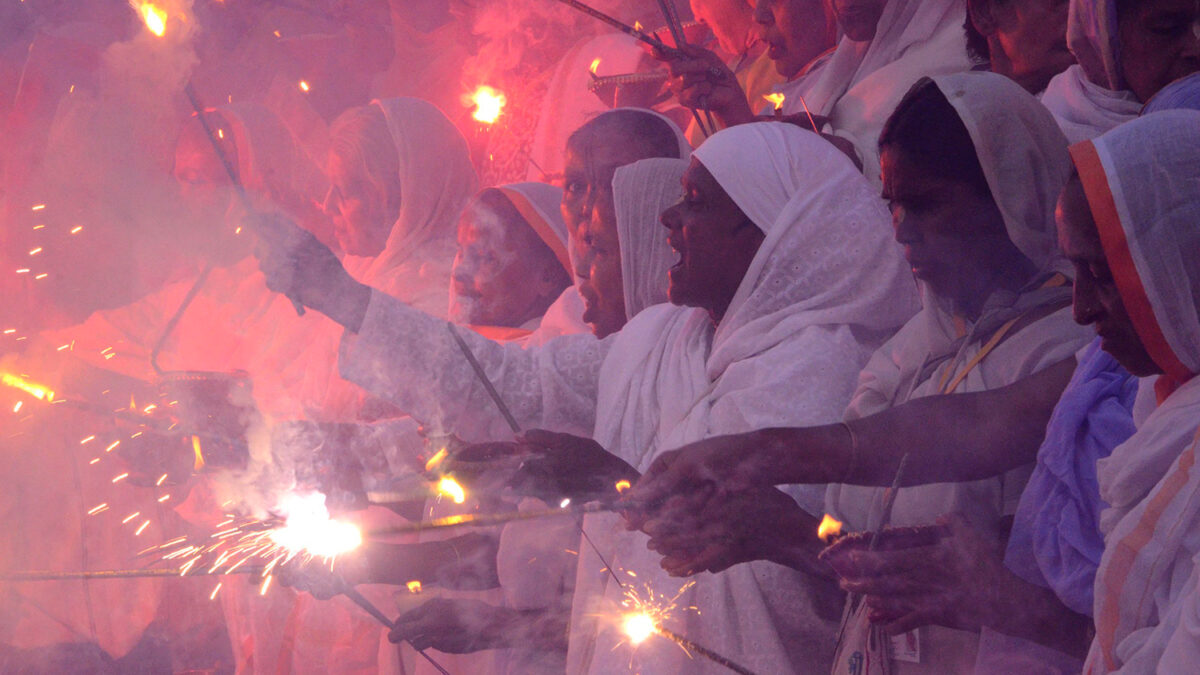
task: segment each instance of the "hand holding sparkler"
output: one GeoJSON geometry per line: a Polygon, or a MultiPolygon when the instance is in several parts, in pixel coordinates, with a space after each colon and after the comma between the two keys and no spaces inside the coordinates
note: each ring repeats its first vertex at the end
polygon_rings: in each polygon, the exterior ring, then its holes
{"type": "Polygon", "coordinates": [[[578,502],[615,498],[614,484],[622,481],[631,482],[637,479],[639,474],[632,466],[607,451],[592,439],[541,430],[529,430],[521,437],[520,442],[531,454],[512,478],[510,485],[518,494],[535,497],[554,504],[565,497],[578,502]]]}
{"type": "Polygon", "coordinates": [[[690,44],[668,53],[655,51],[656,57],[665,62],[670,70],[669,86],[683,107],[712,111],[726,127],[755,121],[755,115],[735,75],[715,52],[690,44]]]}
{"type": "Polygon", "coordinates": [[[255,253],[269,289],[285,294],[322,313],[352,331],[357,331],[365,315],[370,296],[370,289],[352,278],[332,251],[313,235],[282,216],[275,214],[260,214],[254,217],[254,226],[260,237],[255,253]]]}
{"type": "Polygon", "coordinates": [[[388,637],[393,643],[408,642],[416,649],[435,649],[444,653],[462,654],[491,649],[521,646],[527,648],[531,646],[565,650],[566,646],[565,618],[557,623],[563,629],[561,634],[538,640],[538,624],[544,612],[523,612],[469,599],[435,598],[400,616],[388,637]]]}

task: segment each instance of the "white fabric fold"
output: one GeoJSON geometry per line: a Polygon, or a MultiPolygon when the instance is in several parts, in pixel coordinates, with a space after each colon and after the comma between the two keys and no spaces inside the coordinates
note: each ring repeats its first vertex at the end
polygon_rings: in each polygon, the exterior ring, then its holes
{"type": "Polygon", "coordinates": [[[613,197],[621,258],[621,268],[627,320],[631,319],[644,309],[667,301],[667,274],[676,257],[667,242],[667,232],[660,222],[661,213],[682,197],[681,178],[689,163],[683,159],[651,158],[618,168],[613,177],[613,197]]]}

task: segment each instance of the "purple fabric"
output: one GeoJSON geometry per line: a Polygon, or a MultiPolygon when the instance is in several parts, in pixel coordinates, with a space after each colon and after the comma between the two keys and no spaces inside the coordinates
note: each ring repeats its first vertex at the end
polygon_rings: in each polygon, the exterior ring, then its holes
{"type": "Polygon", "coordinates": [[[1063,603],[1077,613],[1091,616],[1093,605],[1093,582],[1105,544],[1099,529],[1099,514],[1105,506],[1100,497],[1095,464],[1135,432],[1132,411],[1138,381],[1101,349],[1098,337],[1086,350],[1051,417],[1032,477],[1021,497],[1005,559],[1006,566],[1025,581],[1052,589],[1063,603]]]}
{"type": "Polygon", "coordinates": [[[1142,110],[1143,116],[1157,111],[1175,109],[1183,109],[1200,110],[1200,73],[1195,73],[1177,80],[1165,87],[1152,97],[1142,110]]]}

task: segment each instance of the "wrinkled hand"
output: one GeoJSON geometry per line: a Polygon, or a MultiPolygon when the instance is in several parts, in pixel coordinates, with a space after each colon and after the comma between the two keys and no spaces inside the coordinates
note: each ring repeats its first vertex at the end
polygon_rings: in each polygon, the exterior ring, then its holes
{"type": "Polygon", "coordinates": [[[671,76],[669,87],[684,107],[695,109],[709,109],[729,125],[753,121],[754,115],[746,96],[734,74],[717,54],[701,47],[690,45],[682,48],[682,56],[674,53],[655,55],[668,64],[671,76]]]}
{"type": "Polygon", "coordinates": [[[753,489],[725,495],[716,495],[710,486],[704,508],[694,509],[691,500],[674,498],[666,502],[658,514],[643,523],[641,528],[650,538],[646,547],[664,556],[661,565],[672,576],[690,576],[704,571],[719,572],[736,564],[756,560],[775,560],[785,557],[783,552],[796,545],[790,538],[802,538],[806,532],[815,537],[817,522],[800,508],[791,497],[773,487],[753,489]]]}
{"type": "Polygon", "coordinates": [[[586,501],[617,497],[616,483],[622,480],[635,481],[639,473],[624,461],[608,452],[592,439],[541,430],[529,430],[520,440],[533,456],[524,461],[510,482],[510,487],[519,494],[538,498],[553,504],[566,497],[576,501],[586,501]]]}
{"type": "Polygon", "coordinates": [[[357,572],[361,559],[359,555],[347,555],[338,557],[337,572],[332,571],[327,563],[321,559],[304,560],[296,558],[277,567],[274,574],[281,585],[293,588],[298,591],[308,593],[319,600],[327,600],[343,592],[352,585],[348,578],[357,578],[357,572]]]}
{"type": "Polygon", "coordinates": [[[334,253],[313,235],[284,217],[274,214],[254,214],[248,224],[259,237],[255,252],[268,287],[273,291],[283,294],[336,319],[337,304],[357,284],[346,271],[334,253]]]}
{"type": "Polygon", "coordinates": [[[644,474],[624,496],[622,505],[630,509],[629,520],[634,529],[641,529],[641,524],[659,510],[669,500],[673,500],[674,509],[698,512],[705,509],[708,499],[720,498],[739,492],[773,486],[773,480],[751,440],[743,435],[710,438],[660,454],[644,474]]]}
{"type": "Polygon", "coordinates": [[[463,654],[491,648],[498,636],[503,633],[506,613],[502,609],[477,600],[436,598],[400,616],[388,636],[392,643],[409,642],[416,650],[435,649],[444,653],[463,654]]]}
{"type": "Polygon", "coordinates": [[[1003,605],[1004,590],[1011,575],[1003,566],[1000,548],[997,542],[986,537],[962,517],[955,515],[946,519],[952,536],[942,538],[938,544],[888,551],[853,551],[853,568],[859,572],[855,577],[843,577],[841,585],[844,590],[865,595],[871,621],[884,624],[885,630],[894,634],[931,624],[976,631],[983,625],[995,625],[994,617],[1007,611],[1003,605]]]}

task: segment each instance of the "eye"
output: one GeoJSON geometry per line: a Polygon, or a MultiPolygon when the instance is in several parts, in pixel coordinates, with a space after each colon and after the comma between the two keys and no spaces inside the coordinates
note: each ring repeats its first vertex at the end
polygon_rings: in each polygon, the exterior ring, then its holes
{"type": "Polygon", "coordinates": [[[583,194],[586,190],[586,184],[584,181],[576,180],[570,180],[564,185],[564,191],[571,195],[578,195],[583,194]]]}

